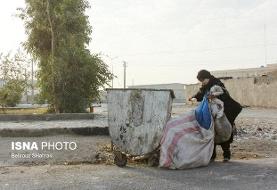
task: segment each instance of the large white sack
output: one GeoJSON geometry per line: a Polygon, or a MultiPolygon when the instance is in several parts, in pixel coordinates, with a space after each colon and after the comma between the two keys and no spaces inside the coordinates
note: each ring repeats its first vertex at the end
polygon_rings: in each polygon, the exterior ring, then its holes
{"type": "Polygon", "coordinates": [[[214,119],[215,138],[215,142],[216,144],[220,144],[225,142],[229,140],[231,136],[232,132],[232,126],[228,120],[224,112],[224,104],[220,99],[216,98],[215,98],[210,101],[210,106],[212,115],[214,119]]]}
{"type": "Polygon", "coordinates": [[[228,120],[225,114],[219,118],[215,118],[214,122],[215,136],[215,142],[216,144],[220,144],[225,142],[229,140],[231,136],[232,132],[232,126],[228,120]]]}
{"type": "Polygon", "coordinates": [[[195,111],[193,110],[189,112],[176,118],[173,118],[167,123],[161,143],[160,156],[160,167],[163,167],[173,169],[184,169],[197,167],[204,166],[208,165],[213,152],[214,144],[214,130],[213,125],[207,130],[199,126],[199,125],[195,118],[195,111]]]}

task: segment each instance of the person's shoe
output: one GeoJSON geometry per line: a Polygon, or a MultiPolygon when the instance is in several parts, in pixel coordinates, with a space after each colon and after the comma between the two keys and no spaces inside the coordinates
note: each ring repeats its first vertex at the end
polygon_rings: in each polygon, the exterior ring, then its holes
{"type": "Polygon", "coordinates": [[[229,157],[224,157],[223,162],[227,162],[231,159],[229,157]]]}
{"type": "Polygon", "coordinates": [[[229,161],[231,157],[231,153],[230,150],[225,151],[223,153],[223,158],[224,156],[223,162],[228,162],[229,161]]]}

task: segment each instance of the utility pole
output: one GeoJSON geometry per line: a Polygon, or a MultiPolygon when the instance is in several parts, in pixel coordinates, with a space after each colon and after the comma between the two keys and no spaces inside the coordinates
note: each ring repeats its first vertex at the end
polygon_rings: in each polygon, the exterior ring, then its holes
{"type": "Polygon", "coordinates": [[[264,23],[264,57],[265,67],[267,64],[267,45],[266,30],[266,23],[264,23]]]}
{"type": "MultiPolygon", "coordinates": [[[[112,77],[112,89],[114,85],[114,78],[112,77]]],[[[112,64],[112,74],[113,76],[113,62],[112,64]]]]}
{"type": "MultiPolygon", "coordinates": [[[[26,103],[28,104],[29,103],[28,98],[28,89],[27,86],[25,92],[26,98],[26,103]]],[[[25,67],[25,81],[26,87],[28,83],[27,73],[27,70],[25,67]]]]}
{"type": "Polygon", "coordinates": [[[32,74],[31,78],[32,76],[31,81],[32,79],[31,83],[32,81],[32,87],[31,85],[32,91],[32,104],[34,104],[34,80],[33,75],[34,77],[34,70],[33,65],[34,63],[32,59],[31,61],[32,65],[31,76],[32,74]]]}
{"type": "Polygon", "coordinates": [[[124,73],[124,90],[126,87],[126,69],[127,65],[126,61],[123,61],[124,73]]]}

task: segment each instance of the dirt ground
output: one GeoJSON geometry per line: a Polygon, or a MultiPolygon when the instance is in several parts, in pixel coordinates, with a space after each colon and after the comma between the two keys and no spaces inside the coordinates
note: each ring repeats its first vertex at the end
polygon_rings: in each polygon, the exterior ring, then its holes
{"type": "Polygon", "coordinates": [[[262,115],[254,118],[248,117],[244,117],[242,116],[238,118],[236,122],[238,135],[234,138],[234,142],[232,145],[233,153],[233,157],[237,159],[241,159],[272,158],[277,158],[277,118],[266,118],[262,115]]]}
{"type": "MultiPolygon", "coordinates": [[[[243,110],[236,120],[237,135],[234,137],[234,141],[231,145],[232,159],[239,160],[244,160],[264,158],[277,158],[277,109],[255,108],[244,108],[243,110]]],[[[177,116],[178,114],[183,113],[194,108],[196,106],[194,105],[185,106],[181,104],[173,106],[173,116],[177,116]]],[[[217,148],[218,155],[217,159],[220,160],[222,159],[222,151],[219,145],[217,148]]]]}

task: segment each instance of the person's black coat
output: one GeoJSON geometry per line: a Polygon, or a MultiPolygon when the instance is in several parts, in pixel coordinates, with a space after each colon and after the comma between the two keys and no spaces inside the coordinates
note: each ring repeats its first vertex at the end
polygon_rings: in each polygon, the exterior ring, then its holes
{"type": "Polygon", "coordinates": [[[224,93],[218,97],[220,100],[224,102],[224,112],[230,123],[233,125],[236,118],[241,111],[242,110],[242,106],[231,97],[229,93],[226,89],[224,84],[218,79],[213,76],[212,75],[207,85],[201,87],[197,93],[192,97],[197,99],[197,101],[202,101],[203,97],[209,92],[212,86],[217,85],[223,88],[224,93]]]}

